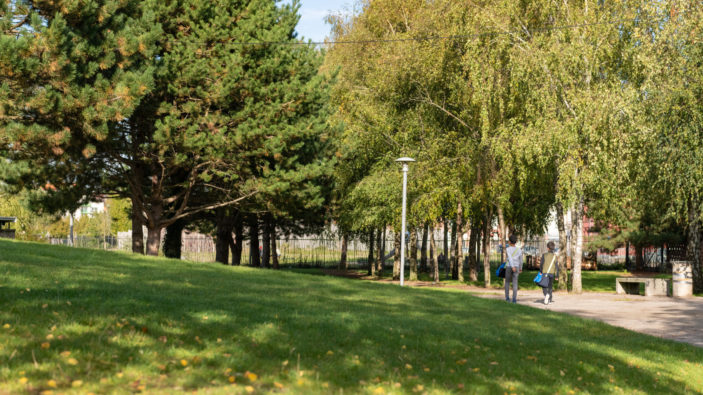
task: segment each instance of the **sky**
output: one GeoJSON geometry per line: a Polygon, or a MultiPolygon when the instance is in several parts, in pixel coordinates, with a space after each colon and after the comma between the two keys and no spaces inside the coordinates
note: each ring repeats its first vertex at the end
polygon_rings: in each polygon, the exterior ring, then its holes
{"type": "Polygon", "coordinates": [[[301,18],[296,30],[299,34],[299,37],[312,40],[314,42],[322,42],[329,35],[330,27],[324,20],[327,15],[331,13],[336,13],[340,11],[344,13],[350,12],[354,0],[301,0],[301,7],[299,11],[301,18]]]}

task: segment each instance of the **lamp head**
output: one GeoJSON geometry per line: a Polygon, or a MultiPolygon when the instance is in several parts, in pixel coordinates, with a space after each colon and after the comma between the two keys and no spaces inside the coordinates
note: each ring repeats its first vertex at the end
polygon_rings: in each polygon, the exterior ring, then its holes
{"type": "Polygon", "coordinates": [[[415,160],[411,158],[407,157],[401,157],[403,158],[396,159],[395,162],[399,162],[404,164],[412,162],[415,162],[415,160]]]}

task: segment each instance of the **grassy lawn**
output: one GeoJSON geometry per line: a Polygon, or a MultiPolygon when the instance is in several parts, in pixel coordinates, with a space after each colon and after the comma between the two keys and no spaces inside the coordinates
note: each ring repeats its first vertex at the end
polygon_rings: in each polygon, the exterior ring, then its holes
{"type": "Polygon", "coordinates": [[[297,393],[545,393],[690,393],[703,392],[703,349],[635,333],[598,322],[493,300],[477,298],[460,291],[405,288],[338,278],[151,258],[118,253],[0,240],[0,392],[19,393],[114,393],[195,391],[212,394],[280,392],[297,393]]]}

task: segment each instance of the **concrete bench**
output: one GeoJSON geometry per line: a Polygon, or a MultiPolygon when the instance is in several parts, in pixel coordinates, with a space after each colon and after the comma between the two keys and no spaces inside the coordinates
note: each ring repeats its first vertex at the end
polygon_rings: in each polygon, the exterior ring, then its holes
{"type": "Polygon", "coordinates": [[[666,279],[646,277],[618,277],[616,280],[616,294],[634,294],[639,295],[639,283],[645,283],[645,296],[669,296],[669,286],[670,280],[666,279]]]}

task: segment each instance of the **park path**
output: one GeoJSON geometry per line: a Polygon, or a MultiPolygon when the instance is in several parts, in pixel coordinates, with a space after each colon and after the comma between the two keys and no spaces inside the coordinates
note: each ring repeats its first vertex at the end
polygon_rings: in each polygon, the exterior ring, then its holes
{"type": "MultiPolygon", "coordinates": [[[[543,305],[544,296],[541,290],[519,290],[517,304],[601,321],[611,325],[662,338],[688,343],[703,348],[703,297],[680,298],[664,297],[648,297],[636,295],[620,295],[613,293],[605,293],[585,292],[579,295],[563,292],[554,292],[554,304],[543,305]]],[[[438,285],[431,282],[416,281],[405,284],[415,287],[450,287],[464,290],[478,297],[503,300],[505,292],[501,289],[488,289],[470,286],[446,285],[438,285]]],[[[388,283],[399,283],[388,279],[376,280],[364,275],[356,274],[350,277],[388,283]]],[[[329,275],[345,275],[330,271],[329,275]]]]}
{"type": "MultiPolygon", "coordinates": [[[[703,298],[698,297],[690,298],[650,297],[634,295],[619,295],[612,293],[596,293],[586,292],[580,295],[570,294],[563,292],[554,292],[554,303],[547,305],[543,305],[543,295],[541,290],[518,291],[518,303],[530,307],[564,313],[586,318],[599,320],[612,325],[647,334],[703,347],[703,298]]],[[[480,289],[468,290],[480,297],[504,300],[504,291],[480,291],[480,289]]]]}

